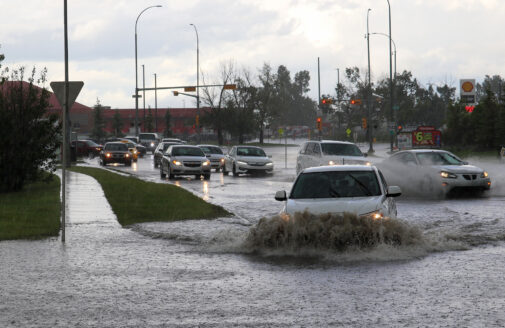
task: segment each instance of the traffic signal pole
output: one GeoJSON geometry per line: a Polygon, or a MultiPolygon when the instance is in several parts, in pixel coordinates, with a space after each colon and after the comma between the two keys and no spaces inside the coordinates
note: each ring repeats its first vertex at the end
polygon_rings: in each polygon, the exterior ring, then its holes
{"type": "Polygon", "coordinates": [[[367,33],[366,37],[367,41],[368,63],[368,79],[367,112],[367,119],[368,123],[366,129],[368,133],[369,148],[368,153],[374,153],[373,144],[373,137],[372,135],[373,127],[371,123],[372,106],[371,99],[372,90],[371,81],[371,75],[370,54],[370,50],[369,39],[370,35],[369,30],[369,12],[372,10],[369,8],[367,12],[367,33]]]}

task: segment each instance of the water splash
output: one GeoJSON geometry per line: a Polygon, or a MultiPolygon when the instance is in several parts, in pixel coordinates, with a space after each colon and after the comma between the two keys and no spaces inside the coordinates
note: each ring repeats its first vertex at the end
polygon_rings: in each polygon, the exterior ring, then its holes
{"type": "Polygon", "coordinates": [[[425,243],[422,232],[416,227],[411,226],[404,221],[396,219],[376,220],[366,217],[358,217],[352,214],[337,215],[331,214],[315,215],[304,211],[304,213],[296,213],[293,217],[281,216],[275,216],[269,219],[263,217],[255,227],[251,228],[244,244],[249,250],[256,251],[280,249],[296,250],[306,248],[317,250],[329,250],[341,252],[351,249],[366,250],[382,245],[387,245],[395,247],[421,245],[425,243]]]}

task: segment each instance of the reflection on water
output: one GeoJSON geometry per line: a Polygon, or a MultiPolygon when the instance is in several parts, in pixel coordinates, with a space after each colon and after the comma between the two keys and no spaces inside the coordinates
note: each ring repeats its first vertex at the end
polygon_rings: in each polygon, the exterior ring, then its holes
{"type": "Polygon", "coordinates": [[[137,162],[132,162],[132,170],[136,172],[138,169],[138,167],[137,162]]]}
{"type": "Polygon", "coordinates": [[[180,181],[178,180],[174,182],[175,185],[179,187],[181,187],[180,181]]]}
{"type": "Polygon", "coordinates": [[[207,180],[204,180],[203,183],[203,200],[208,201],[209,199],[209,185],[207,180]]]}
{"type": "Polygon", "coordinates": [[[220,175],[220,185],[223,186],[224,186],[224,175],[222,172],[220,175]]]}

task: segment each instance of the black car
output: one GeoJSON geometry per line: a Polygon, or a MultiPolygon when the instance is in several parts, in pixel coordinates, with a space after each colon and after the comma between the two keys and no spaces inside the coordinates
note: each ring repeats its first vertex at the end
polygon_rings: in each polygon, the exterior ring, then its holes
{"type": "Polygon", "coordinates": [[[71,142],[71,146],[76,148],[75,149],[76,155],[78,157],[86,156],[87,157],[93,157],[98,156],[103,148],[103,146],[94,142],[95,141],[89,140],[75,140],[71,142]]]}
{"type": "Polygon", "coordinates": [[[172,145],[181,144],[180,142],[160,142],[154,152],[154,167],[156,168],[160,165],[163,155],[168,148],[168,147],[172,145]]]}
{"type": "Polygon", "coordinates": [[[100,165],[106,165],[112,163],[122,163],[126,166],[132,166],[132,155],[129,150],[127,144],[120,142],[107,142],[104,147],[100,154],[100,165]]]}

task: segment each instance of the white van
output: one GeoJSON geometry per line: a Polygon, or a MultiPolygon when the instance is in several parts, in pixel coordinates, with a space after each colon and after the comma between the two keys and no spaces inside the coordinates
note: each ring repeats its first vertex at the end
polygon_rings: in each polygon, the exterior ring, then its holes
{"type": "Polygon", "coordinates": [[[311,140],[302,144],[297,156],[296,173],[299,174],[304,168],[328,165],[358,164],[365,165],[369,165],[371,164],[366,158],[367,154],[363,154],[357,145],[351,142],[328,140],[311,140]]]}

